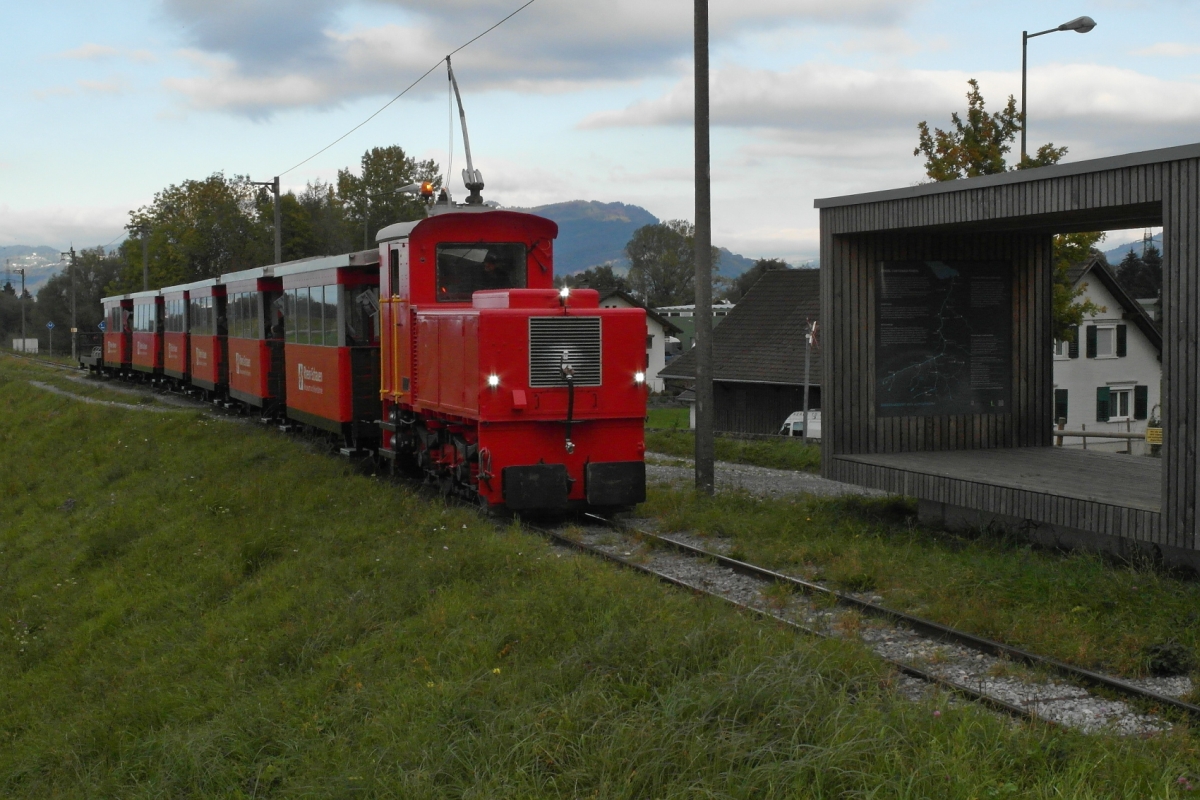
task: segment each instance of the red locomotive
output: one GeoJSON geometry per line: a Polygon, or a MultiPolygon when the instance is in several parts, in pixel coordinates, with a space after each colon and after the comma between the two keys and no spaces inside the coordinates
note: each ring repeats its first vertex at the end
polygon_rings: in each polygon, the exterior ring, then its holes
{"type": "Polygon", "coordinates": [[[101,370],[128,375],[133,368],[212,398],[341,435],[347,453],[368,451],[392,462],[413,462],[446,492],[471,497],[486,506],[521,510],[604,509],[630,507],[644,500],[645,316],[643,309],[600,309],[595,290],[557,291],[553,284],[553,245],[558,226],[542,217],[484,207],[475,192],[464,207],[440,200],[426,219],[392,225],[378,232],[378,250],[266,267],[156,292],[104,299],[107,327],[101,370]]]}

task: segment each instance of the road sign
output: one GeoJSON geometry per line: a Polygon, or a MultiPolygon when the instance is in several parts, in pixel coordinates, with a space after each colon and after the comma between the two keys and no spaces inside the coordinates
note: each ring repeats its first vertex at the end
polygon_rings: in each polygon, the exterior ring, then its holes
{"type": "Polygon", "coordinates": [[[104,331],[106,331],[106,321],[101,321],[98,325],[99,330],[104,331]]]}
{"type": "Polygon", "coordinates": [[[49,321],[45,324],[47,328],[52,330],[55,326],[54,322],[53,321],[49,321]]]}

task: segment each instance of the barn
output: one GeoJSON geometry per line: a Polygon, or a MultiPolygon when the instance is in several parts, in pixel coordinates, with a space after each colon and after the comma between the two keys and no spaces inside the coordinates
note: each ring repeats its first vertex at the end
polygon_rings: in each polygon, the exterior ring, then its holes
{"type": "MultiPolygon", "coordinates": [[[[820,308],[820,273],[815,268],[767,271],[713,332],[714,427],[717,431],[768,434],[777,433],[788,415],[803,408],[805,375],[805,330],[807,322],[818,320],[820,308]]],[[[664,379],[689,384],[695,379],[695,349],[676,358],[659,373],[664,379]]],[[[821,352],[818,342],[811,355],[809,408],[821,408],[820,376],[822,369],[821,352]]]]}

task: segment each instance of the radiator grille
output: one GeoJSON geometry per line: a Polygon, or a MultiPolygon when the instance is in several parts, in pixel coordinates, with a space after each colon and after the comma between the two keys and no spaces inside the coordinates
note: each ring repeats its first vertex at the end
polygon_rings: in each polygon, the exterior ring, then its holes
{"type": "Polygon", "coordinates": [[[597,317],[562,317],[531,317],[529,326],[530,338],[530,387],[548,387],[567,386],[561,372],[562,354],[566,352],[574,369],[575,386],[601,386],[601,319],[597,317]]]}

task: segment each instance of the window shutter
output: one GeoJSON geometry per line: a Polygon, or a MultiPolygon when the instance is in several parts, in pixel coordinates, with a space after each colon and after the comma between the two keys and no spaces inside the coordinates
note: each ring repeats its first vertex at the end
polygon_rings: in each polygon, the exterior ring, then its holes
{"type": "Polygon", "coordinates": [[[1079,357],[1079,340],[1080,333],[1079,326],[1072,326],[1073,335],[1068,347],[1068,354],[1070,358],[1075,359],[1079,357]]]}
{"type": "Polygon", "coordinates": [[[1119,357],[1126,357],[1127,353],[1127,326],[1122,324],[1116,326],[1116,355],[1119,357]]]}
{"type": "Polygon", "coordinates": [[[1110,389],[1107,387],[1097,387],[1097,403],[1096,422],[1108,422],[1110,415],[1110,389]]]}
{"type": "Polygon", "coordinates": [[[1137,420],[1144,420],[1148,418],[1148,386],[1140,385],[1134,387],[1134,418],[1137,420]]]}
{"type": "Polygon", "coordinates": [[[1086,357],[1095,359],[1097,355],[1097,330],[1095,326],[1087,326],[1086,331],[1086,357]]]}
{"type": "Polygon", "coordinates": [[[1064,389],[1054,389],[1054,418],[1053,422],[1056,426],[1060,420],[1065,420],[1068,416],[1068,390],[1064,389]]]}

